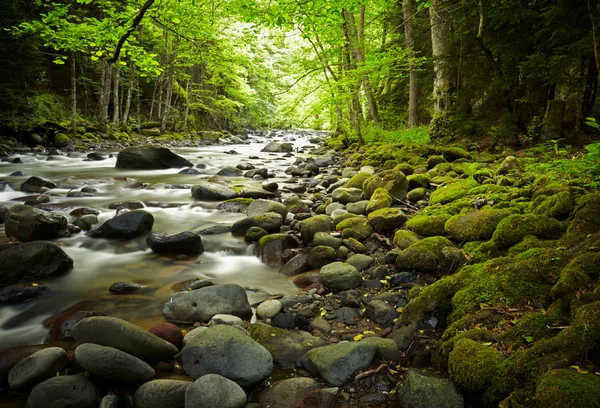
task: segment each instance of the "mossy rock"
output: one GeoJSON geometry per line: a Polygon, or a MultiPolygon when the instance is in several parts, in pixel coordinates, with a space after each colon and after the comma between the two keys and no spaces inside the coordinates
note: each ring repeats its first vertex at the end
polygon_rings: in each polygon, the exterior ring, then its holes
{"type": "Polygon", "coordinates": [[[421,237],[417,234],[412,231],[408,230],[403,230],[399,229],[394,235],[393,242],[394,246],[399,249],[403,250],[407,248],[421,239],[421,237]]]}
{"type": "Polygon", "coordinates": [[[503,359],[502,354],[494,348],[488,345],[487,346],[467,338],[462,338],[456,342],[452,351],[449,355],[448,368],[451,380],[456,384],[470,392],[478,392],[483,390],[491,381],[499,365],[503,359]]]}
{"type": "Polygon", "coordinates": [[[573,201],[571,193],[568,191],[563,191],[549,197],[544,195],[536,197],[537,201],[541,199],[541,203],[533,209],[533,213],[557,219],[563,219],[568,216],[573,207],[573,201]]]}
{"type": "Polygon", "coordinates": [[[413,166],[407,163],[400,163],[393,169],[400,171],[407,176],[411,175],[414,173],[414,169],[413,166]]]}
{"type": "Polygon", "coordinates": [[[308,265],[310,269],[316,269],[335,261],[336,257],[336,253],[335,249],[329,246],[316,246],[308,252],[308,265]]]}
{"type": "Polygon", "coordinates": [[[449,162],[453,162],[460,159],[470,159],[470,155],[469,152],[461,148],[457,147],[448,147],[443,150],[443,157],[449,162]]]}
{"type": "Polygon", "coordinates": [[[245,242],[255,242],[259,241],[263,237],[268,235],[268,232],[262,228],[257,226],[256,226],[249,228],[244,237],[245,242]]]}
{"type": "Polygon", "coordinates": [[[548,371],[542,376],[537,385],[535,396],[537,407],[542,408],[600,408],[600,377],[590,372],[586,373],[580,373],[573,369],[557,369],[548,371]]]}
{"type": "Polygon", "coordinates": [[[520,160],[513,156],[507,156],[504,160],[497,171],[497,175],[502,175],[518,173],[524,173],[524,168],[520,160]]]}
{"type": "Polygon", "coordinates": [[[553,313],[532,311],[521,316],[516,323],[508,330],[501,334],[501,341],[506,345],[515,349],[532,342],[547,338],[551,338],[559,332],[550,328],[559,321],[560,317],[557,313],[553,313]]]}
{"type": "Polygon", "coordinates": [[[561,234],[562,230],[562,226],[560,222],[555,219],[540,215],[531,214],[521,215],[515,214],[501,220],[496,229],[492,237],[492,241],[497,248],[507,248],[518,243],[527,236],[533,235],[539,238],[550,239],[558,238],[561,234]]]}
{"type": "Polygon", "coordinates": [[[535,248],[553,248],[559,246],[558,241],[554,240],[542,240],[535,236],[531,235],[525,237],[522,241],[516,244],[508,249],[508,254],[519,254],[535,248]]]}
{"type": "Polygon", "coordinates": [[[578,291],[584,291],[592,289],[597,284],[600,273],[600,253],[594,252],[588,252],[579,255],[572,260],[560,273],[560,278],[552,288],[552,294],[556,297],[567,296],[569,295],[574,297],[578,291]]]}
{"type": "Polygon", "coordinates": [[[413,174],[407,177],[409,185],[409,191],[413,189],[421,187],[426,188],[430,188],[431,178],[431,173],[419,173],[417,174],[413,174]]]}
{"type": "Polygon", "coordinates": [[[405,224],[407,217],[405,213],[401,210],[397,208],[384,208],[371,212],[368,216],[369,222],[375,230],[381,231],[385,231],[400,228],[405,224]]]}
{"type": "Polygon", "coordinates": [[[451,238],[461,242],[478,241],[484,241],[490,239],[500,221],[511,214],[506,211],[489,209],[491,210],[483,210],[475,211],[460,215],[453,216],[445,224],[445,231],[451,238]]]}
{"type": "Polygon", "coordinates": [[[447,160],[441,155],[433,155],[428,158],[427,163],[429,169],[433,168],[442,163],[447,163],[447,160]]]}
{"type": "MultiPolygon", "coordinates": [[[[343,245],[349,249],[350,251],[361,254],[366,252],[367,250],[365,246],[357,239],[353,237],[343,235],[343,245]]],[[[351,230],[345,230],[344,232],[353,231],[351,230]]]]}
{"type": "Polygon", "coordinates": [[[354,203],[363,200],[362,194],[362,190],[359,188],[351,188],[339,187],[332,192],[331,197],[334,202],[338,202],[345,205],[345,204],[354,203]]]}
{"type": "Polygon", "coordinates": [[[373,228],[366,217],[361,217],[353,216],[353,217],[346,219],[339,223],[336,227],[339,230],[344,231],[347,229],[351,229],[355,231],[361,235],[365,238],[369,236],[373,233],[373,228]]]}
{"type": "Polygon", "coordinates": [[[377,188],[374,192],[368,202],[366,210],[367,214],[371,213],[371,212],[379,210],[390,207],[393,203],[393,197],[389,195],[388,191],[384,188],[377,188]]]}
{"type": "MultiPolygon", "coordinates": [[[[402,320],[407,323],[419,323],[426,315],[435,311],[438,317],[446,316],[451,311],[451,301],[459,286],[455,275],[443,277],[429,286],[422,288],[418,291],[418,295],[414,296],[404,308],[401,315],[402,320]]],[[[410,294],[414,294],[413,289],[410,294]]]]}
{"type": "Polygon", "coordinates": [[[299,222],[299,228],[302,239],[305,244],[309,243],[313,240],[314,236],[317,232],[329,232],[333,231],[333,223],[330,217],[326,215],[318,215],[299,222]]]}
{"type": "Polygon", "coordinates": [[[70,137],[63,133],[59,133],[55,135],[54,142],[54,146],[58,148],[66,147],[70,142],[70,137]]]}
{"type": "Polygon", "coordinates": [[[387,170],[377,173],[366,180],[363,185],[363,194],[369,200],[371,197],[378,188],[385,188],[391,196],[397,200],[403,200],[406,198],[406,194],[408,190],[408,182],[404,173],[393,169],[391,170],[387,170]]]}
{"type": "Polygon", "coordinates": [[[473,178],[469,177],[469,178],[457,181],[446,183],[438,187],[431,195],[430,200],[432,204],[445,204],[464,197],[470,194],[469,190],[478,186],[477,182],[473,178]]]}
{"type": "Polygon", "coordinates": [[[594,192],[584,196],[579,199],[567,232],[566,240],[567,240],[576,242],[583,239],[588,235],[600,231],[600,217],[597,215],[600,214],[600,192],[594,192]]]}
{"type": "Polygon", "coordinates": [[[408,220],[406,224],[406,228],[422,236],[427,237],[445,235],[445,223],[452,217],[447,213],[429,214],[422,213],[408,220]]]}
{"type": "Polygon", "coordinates": [[[399,164],[398,161],[399,160],[394,159],[392,160],[386,160],[383,165],[382,168],[386,170],[393,169],[399,164]]]}
{"type": "Polygon", "coordinates": [[[479,170],[478,170],[473,173],[473,177],[478,183],[482,183],[486,180],[493,179],[494,175],[494,173],[489,169],[481,169],[479,170]]]}
{"type": "Polygon", "coordinates": [[[399,254],[396,260],[397,267],[401,270],[410,270],[433,273],[434,272],[447,272],[447,268],[450,266],[446,258],[446,253],[443,251],[445,247],[452,247],[452,243],[444,237],[437,236],[425,238],[413,244],[399,254]]]}
{"type": "Polygon", "coordinates": [[[410,190],[407,194],[407,199],[412,202],[417,202],[426,198],[427,190],[424,188],[421,187],[410,190]]]}

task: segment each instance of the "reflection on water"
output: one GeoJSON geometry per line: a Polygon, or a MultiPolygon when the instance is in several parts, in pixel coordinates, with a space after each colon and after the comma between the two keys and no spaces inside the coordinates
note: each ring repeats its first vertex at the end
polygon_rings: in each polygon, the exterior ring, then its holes
{"type": "MultiPolygon", "coordinates": [[[[262,264],[256,257],[249,255],[248,244],[228,233],[202,237],[206,252],[197,257],[187,259],[157,255],[148,250],[144,238],[123,242],[90,239],[82,232],[71,237],[57,241],[74,261],[74,269],[66,275],[39,282],[48,284],[52,291],[48,297],[20,305],[0,306],[0,350],[19,345],[41,343],[48,332],[42,321],[53,315],[80,302],[79,309],[98,311],[134,322],[147,329],[164,319],[160,311],[174,283],[195,278],[209,278],[219,284],[236,283],[246,288],[251,304],[274,294],[289,294],[297,290],[286,277],[278,274],[277,269],[262,264]],[[118,281],[128,281],[143,284],[145,288],[133,294],[114,295],[107,291],[111,284],[118,281]]],[[[103,161],[85,161],[86,155],[82,153],[71,153],[56,160],[47,161],[46,155],[30,154],[18,155],[24,163],[16,164],[0,162],[0,180],[6,181],[10,187],[8,191],[0,192],[0,205],[13,205],[26,195],[18,190],[21,183],[33,175],[47,178],[58,184],[46,206],[74,221],[69,214],[73,209],[84,206],[100,210],[100,223],[114,216],[116,212],[107,208],[113,202],[137,200],[144,202],[155,219],[153,231],[176,233],[216,224],[230,225],[246,215],[222,212],[215,209],[217,203],[199,202],[191,197],[190,188],[172,188],[192,185],[203,179],[214,175],[222,168],[250,162],[257,168],[266,168],[276,174],[275,182],[286,178],[284,171],[296,158],[260,152],[265,143],[253,143],[248,145],[171,149],[188,160],[203,174],[197,175],[178,175],[179,169],[140,171],[115,169],[116,152],[100,152],[110,157],[103,161]],[[67,193],[79,190],[84,187],[92,187],[97,190],[92,197],[66,198],[67,193]],[[21,171],[25,176],[8,176],[15,171],[21,171]],[[240,154],[225,154],[233,149],[240,154]],[[259,159],[248,159],[252,155],[259,159]],[[142,182],[146,188],[139,188],[142,182]]],[[[259,188],[262,181],[239,177],[227,177],[231,185],[259,188]]],[[[306,139],[298,136],[295,142],[297,148],[306,144],[306,139]]],[[[6,240],[2,224],[0,228],[0,240],[6,240]]]]}

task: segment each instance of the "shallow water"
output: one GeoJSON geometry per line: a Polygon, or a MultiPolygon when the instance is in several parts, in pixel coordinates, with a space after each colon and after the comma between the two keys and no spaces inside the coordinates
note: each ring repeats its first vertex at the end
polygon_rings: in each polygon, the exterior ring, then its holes
{"type": "MultiPolygon", "coordinates": [[[[42,343],[48,331],[43,325],[44,320],[74,305],[82,310],[91,310],[126,319],[146,328],[164,320],[161,311],[174,283],[196,278],[209,278],[218,284],[236,283],[246,288],[250,303],[278,294],[289,294],[298,291],[288,277],[278,274],[277,268],[265,266],[252,254],[252,248],[241,239],[233,237],[230,233],[202,237],[205,251],[202,255],[184,260],[179,258],[154,254],[146,246],[145,237],[125,242],[88,238],[84,232],[56,241],[74,261],[74,269],[65,275],[38,282],[47,284],[52,291],[48,297],[18,305],[0,306],[0,350],[19,345],[42,343]],[[136,282],[147,286],[137,293],[125,295],[113,295],[108,290],[111,284],[118,281],[136,282]]],[[[190,188],[178,189],[169,185],[183,184],[190,187],[202,179],[215,174],[222,168],[250,162],[257,168],[265,167],[276,174],[276,178],[270,180],[281,183],[289,178],[284,171],[296,158],[283,158],[283,154],[262,153],[265,142],[252,144],[171,149],[188,160],[204,174],[198,175],[179,175],[180,169],[138,171],[115,169],[116,152],[99,152],[114,156],[103,161],[84,161],[86,154],[72,153],[49,162],[46,155],[29,153],[15,156],[22,158],[23,164],[0,162],[0,179],[9,183],[11,190],[0,193],[0,205],[14,205],[27,194],[18,191],[19,185],[32,175],[48,178],[59,186],[51,192],[57,194],[45,207],[52,207],[53,212],[66,216],[70,223],[75,219],[68,214],[75,208],[88,207],[100,211],[100,223],[114,216],[116,211],[108,209],[109,204],[121,201],[141,200],[155,219],[153,231],[171,233],[193,230],[209,225],[222,224],[230,225],[246,215],[215,210],[218,203],[197,201],[191,197],[190,188]],[[65,197],[70,190],[76,191],[90,185],[98,190],[93,197],[73,198],[65,197]],[[24,176],[14,177],[7,175],[16,171],[24,172],[24,176]],[[146,188],[131,188],[138,183],[147,184],[146,188]],[[237,155],[225,154],[231,150],[238,151],[237,155]],[[259,156],[251,161],[248,156],[259,156]]],[[[254,180],[242,177],[229,177],[232,186],[260,187],[262,180],[254,180]]],[[[308,144],[306,135],[287,133],[284,138],[293,137],[295,147],[300,148],[308,144]]],[[[7,240],[1,224],[0,240],[7,240]]],[[[282,140],[277,137],[268,140],[282,140]]]]}

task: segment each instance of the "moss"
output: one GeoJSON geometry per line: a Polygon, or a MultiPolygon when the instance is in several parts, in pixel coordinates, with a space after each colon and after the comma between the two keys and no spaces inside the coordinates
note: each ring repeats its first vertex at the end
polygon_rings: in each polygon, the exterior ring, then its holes
{"type": "Polygon", "coordinates": [[[492,179],[494,176],[493,172],[489,169],[480,169],[482,170],[478,170],[473,173],[473,178],[479,183],[483,183],[484,180],[488,179],[492,179]]]}
{"type": "Polygon", "coordinates": [[[482,241],[490,239],[500,221],[511,214],[506,211],[489,209],[491,210],[482,210],[470,212],[466,214],[457,215],[449,219],[445,224],[445,231],[454,239],[461,242],[472,241],[482,241]]]}
{"type": "Polygon", "coordinates": [[[355,238],[353,237],[343,237],[343,244],[349,249],[354,252],[359,253],[365,253],[367,250],[365,246],[355,238]]]}
{"type": "Polygon", "coordinates": [[[247,329],[252,339],[253,339],[264,347],[270,352],[272,351],[267,343],[267,341],[273,337],[277,336],[286,335],[286,330],[274,327],[264,324],[251,324],[247,329]]]}
{"type": "Polygon", "coordinates": [[[562,219],[567,217],[573,207],[573,202],[571,193],[567,191],[563,191],[551,196],[542,195],[535,198],[542,202],[533,209],[533,214],[538,214],[553,218],[562,219]]]}
{"type": "Polygon", "coordinates": [[[597,282],[600,272],[600,253],[594,252],[588,252],[579,255],[570,262],[560,273],[560,278],[552,288],[552,293],[555,297],[568,296],[575,296],[576,292],[590,290],[597,282]]]}
{"type": "Polygon", "coordinates": [[[541,240],[535,236],[531,235],[525,237],[522,241],[508,249],[508,254],[519,254],[527,251],[534,248],[550,248],[557,247],[558,242],[555,240],[541,240]]]}
{"type": "Polygon", "coordinates": [[[438,164],[443,163],[447,163],[447,161],[443,156],[439,155],[432,155],[434,156],[430,156],[427,161],[428,168],[431,168],[429,169],[436,167],[438,164]]]}
{"type": "Polygon", "coordinates": [[[507,248],[516,244],[528,235],[533,235],[539,238],[553,239],[559,237],[562,231],[562,225],[555,219],[540,215],[526,214],[528,215],[512,215],[502,220],[498,225],[492,237],[492,242],[499,248],[507,248]]]}
{"type": "Polygon", "coordinates": [[[430,200],[433,205],[438,203],[445,204],[469,195],[469,190],[478,186],[477,182],[472,178],[469,178],[444,184],[437,188],[431,195],[430,200]]]}
{"type": "Polygon", "coordinates": [[[383,165],[382,168],[387,170],[390,169],[394,169],[399,163],[397,162],[399,161],[394,159],[392,160],[386,160],[383,165]]]}
{"type": "Polygon", "coordinates": [[[355,175],[347,181],[344,185],[345,188],[358,188],[362,189],[364,182],[372,176],[368,173],[363,172],[359,172],[359,173],[355,175]]]}
{"type": "Polygon", "coordinates": [[[374,192],[370,199],[366,209],[367,214],[371,213],[371,212],[379,210],[390,207],[393,203],[393,199],[385,188],[377,188],[374,192]]]}
{"type": "Polygon", "coordinates": [[[448,213],[428,214],[424,214],[422,213],[408,220],[406,224],[406,228],[424,237],[445,235],[445,224],[451,217],[448,213]]]}
{"type": "Polygon", "coordinates": [[[54,146],[59,147],[63,147],[67,146],[70,142],[71,141],[69,137],[65,134],[61,133],[59,133],[55,135],[54,144],[54,146]]]}
{"type": "Polygon", "coordinates": [[[469,152],[461,148],[457,147],[448,147],[443,150],[443,157],[449,162],[453,162],[460,159],[470,159],[470,155],[469,152]]]}
{"type": "Polygon", "coordinates": [[[451,300],[458,287],[456,275],[443,277],[431,285],[423,288],[412,290],[409,295],[413,296],[418,293],[404,308],[401,316],[403,321],[409,323],[418,323],[429,313],[436,311],[436,316],[441,317],[447,315],[451,308],[451,300]]]}
{"type": "MultiPolygon", "coordinates": [[[[271,234],[262,236],[258,241],[258,244],[262,247],[266,246],[268,243],[279,240],[282,240],[288,237],[289,237],[289,235],[285,233],[274,233],[276,234],[271,234]]],[[[254,216],[256,217],[252,217],[257,220],[257,222],[261,223],[263,222],[271,219],[271,217],[267,216],[254,216]]]]}
{"type": "Polygon", "coordinates": [[[407,177],[407,178],[409,185],[409,190],[410,190],[421,187],[425,188],[429,188],[431,180],[431,175],[428,173],[422,173],[420,174],[414,174],[407,177]]]}
{"type": "Polygon", "coordinates": [[[407,218],[403,211],[397,208],[382,208],[382,209],[371,212],[368,216],[369,223],[377,230],[384,231],[391,230],[402,227],[405,223],[407,218]]]}
{"type": "Polygon", "coordinates": [[[244,240],[247,242],[256,242],[260,240],[262,238],[268,235],[267,231],[260,227],[255,226],[248,229],[248,230],[245,235],[244,240]]]}
{"type": "Polygon", "coordinates": [[[404,200],[408,189],[408,182],[405,175],[401,172],[396,170],[385,170],[372,176],[363,183],[363,193],[366,198],[371,198],[376,189],[381,188],[386,189],[391,196],[398,200],[404,200]]]}
{"type": "Polygon", "coordinates": [[[254,199],[250,198],[232,198],[234,199],[230,199],[223,201],[225,202],[229,202],[236,203],[244,205],[248,205],[254,201],[254,199]]]}
{"type": "Polygon", "coordinates": [[[398,229],[394,235],[393,242],[395,247],[403,250],[407,248],[411,245],[419,241],[421,236],[411,231],[398,229]]]}
{"type": "Polygon", "coordinates": [[[536,396],[537,407],[542,408],[552,408],[556,407],[565,408],[600,408],[600,377],[590,373],[579,373],[575,370],[571,369],[559,369],[549,371],[544,374],[538,383],[536,390],[536,396]]]}
{"type": "Polygon", "coordinates": [[[305,244],[309,243],[313,240],[314,236],[317,232],[331,232],[333,229],[333,223],[330,217],[326,215],[318,215],[299,222],[299,228],[302,239],[305,244]]]}
{"type": "Polygon", "coordinates": [[[327,246],[322,245],[320,246],[316,246],[308,252],[308,264],[309,268],[314,269],[319,268],[325,265],[335,261],[336,257],[336,252],[334,248],[327,246]]]}
{"type": "Polygon", "coordinates": [[[549,328],[559,320],[559,315],[555,313],[540,312],[534,311],[525,314],[519,318],[515,325],[508,330],[502,333],[501,340],[504,344],[517,350],[519,347],[538,340],[552,337],[559,333],[549,328]]]}
{"type": "Polygon", "coordinates": [[[446,255],[443,250],[446,246],[451,248],[452,244],[447,238],[437,236],[425,238],[415,243],[403,251],[399,254],[396,261],[397,265],[400,270],[413,270],[433,273],[434,272],[446,272],[450,265],[447,265],[446,259],[446,255]]]}
{"type": "Polygon", "coordinates": [[[400,171],[407,176],[411,175],[414,173],[414,169],[413,166],[407,163],[400,163],[393,169],[400,171]]]}
{"type": "Polygon", "coordinates": [[[355,231],[365,237],[365,238],[369,236],[373,233],[373,227],[369,223],[367,217],[361,217],[353,216],[353,217],[346,219],[336,225],[337,230],[345,231],[347,229],[351,229],[355,231]]]}
{"type": "Polygon", "coordinates": [[[578,200],[576,209],[574,211],[574,215],[567,231],[567,235],[566,239],[576,241],[584,239],[588,235],[600,231],[600,217],[597,215],[600,214],[600,192],[593,192],[582,197],[578,200]]]}
{"type": "Polygon", "coordinates": [[[456,328],[448,329],[444,331],[444,335],[437,348],[437,354],[436,358],[439,364],[447,365],[448,356],[453,349],[456,342],[462,339],[469,339],[474,341],[486,343],[493,342],[496,335],[493,331],[476,327],[468,330],[462,329],[459,333],[456,328]],[[448,332],[453,334],[444,338],[448,332]]]}
{"type": "Polygon", "coordinates": [[[451,380],[458,385],[470,392],[475,392],[482,391],[492,379],[503,358],[502,354],[497,350],[490,346],[486,346],[473,340],[467,338],[463,338],[455,343],[453,350],[449,355],[448,368],[451,380]]]}
{"type": "Polygon", "coordinates": [[[410,190],[407,194],[407,199],[412,202],[417,202],[426,198],[427,190],[424,188],[421,187],[410,190]]]}

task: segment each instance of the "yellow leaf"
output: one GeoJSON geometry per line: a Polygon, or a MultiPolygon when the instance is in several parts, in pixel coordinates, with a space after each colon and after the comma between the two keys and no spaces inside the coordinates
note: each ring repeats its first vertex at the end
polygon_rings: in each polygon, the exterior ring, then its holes
{"type": "Polygon", "coordinates": [[[182,328],[181,332],[184,337],[188,332],[186,331],[188,330],[183,329],[182,328]]]}
{"type": "Polygon", "coordinates": [[[572,368],[576,370],[579,370],[579,366],[575,365],[573,365],[569,367],[572,368]]]}
{"type": "Polygon", "coordinates": [[[369,335],[376,334],[372,331],[366,330],[368,331],[363,331],[363,334],[365,335],[369,335]]]}
{"type": "Polygon", "coordinates": [[[389,373],[391,373],[393,375],[398,373],[399,372],[390,368],[388,368],[389,373]]]}
{"type": "Polygon", "coordinates": [[[492,342],[486,342],[481,344],[484,346],[488,346],[492,345],[492,342]]]}
{"type": "Polygon", "coordinates": [[[353,341],[359,341],[363,339],[361,338],[365,337],[361,334],[356,335],[353,339],[355,340],[353,341]]]}
{"type": "Polygon", "coordinates": [[[419,330],[419,333],[423,334],[425,331],[426,330],[419,330]]]}
{"type": "Polygon", "coordinates": [[[321,309],[320,316],[322,317],[326,315],[327,311],[325,309],[321,309]]]}
{"type": "Polygon", "coordinates": [[[36,283],[32,283],[33,288],[34,287],[37,287],[39,285],[36,283]]]}
{"type": "Polygon", "coordinates": [[[404,312],[403,311],[403,307],[401,306],[400,306],[396,308],[396,311],[400,313],[404,312]]]}

